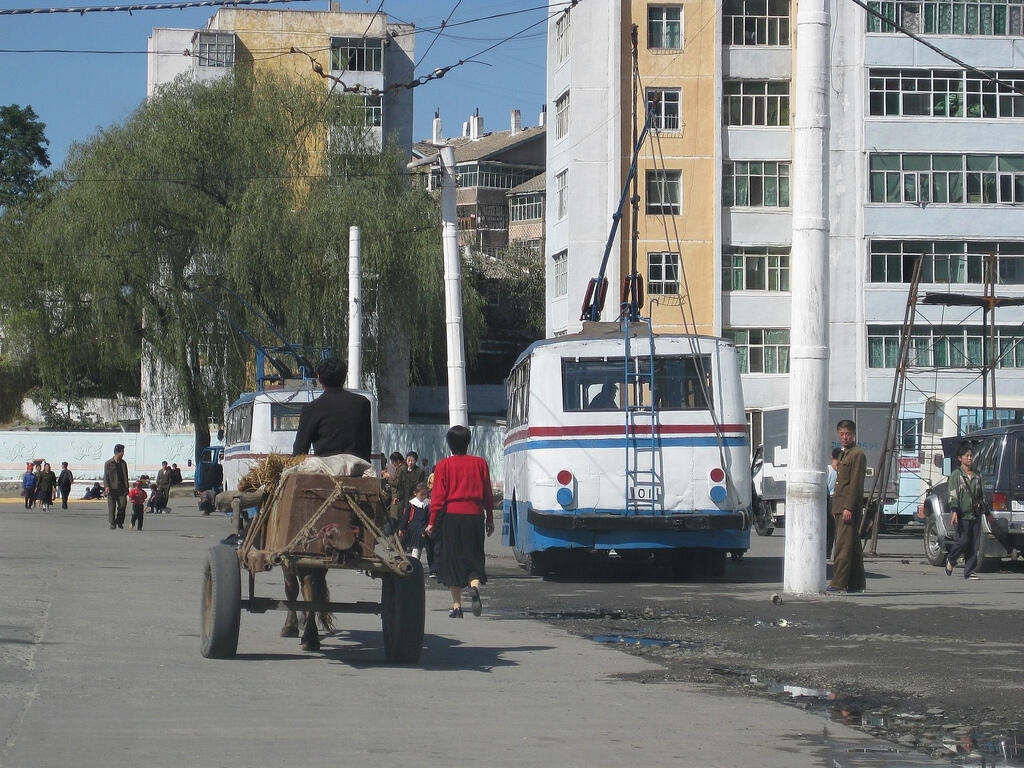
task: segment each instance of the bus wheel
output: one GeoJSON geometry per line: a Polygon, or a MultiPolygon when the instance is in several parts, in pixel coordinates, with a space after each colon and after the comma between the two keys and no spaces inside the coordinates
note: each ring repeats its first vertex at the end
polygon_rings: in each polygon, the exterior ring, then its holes
{"type": "Polygon", "coordinates": [[[703,561],[704,569],[707,575],[712,578],[721,578],[725,576],[727,551],[722,549],[706,549],[703,554],[703,561]]]}
{"type": "Polygon", "coordinates": [[[543,552],[533,552],[525,555],[523,565],[528,575],[542,577],[546,576],[550,570],[550,559],[543,552]]]}

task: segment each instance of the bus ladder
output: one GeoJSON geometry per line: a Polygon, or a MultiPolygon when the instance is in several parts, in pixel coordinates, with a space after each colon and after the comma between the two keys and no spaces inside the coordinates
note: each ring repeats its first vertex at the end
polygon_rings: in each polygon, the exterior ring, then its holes
{"type": "Polygon", "coordinates": [[[655,346],[652,326],[649,318],[637,318],[631,322],[646,325],[648,352],[644,355],[632,356],[630,320],[627,312],[621,320],[625,343],[624,382],[622,392],[626,442],[626,481],[624,510],[626,514],[657,514],[661,503],[659,490],[662,486],[661,457],[657,432],[658,416],[655,393],[655,346]],[[647,404],[641,402],[645,383],[650,400],[647,404]]]}

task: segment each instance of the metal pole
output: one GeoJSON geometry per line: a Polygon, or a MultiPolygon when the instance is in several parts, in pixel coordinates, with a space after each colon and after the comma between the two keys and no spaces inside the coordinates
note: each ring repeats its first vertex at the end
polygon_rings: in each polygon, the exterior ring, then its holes
{"type": "Polygon", "coordinates": [[[468,413],[465,366],[461,285],[461,264],[459,255],[456,198],[455,167],[454,150],[450,147],[443,147],[439,154],[441,165],[442,233],[443,237],[446,340],[448,371],[449,425],[468,425],[468,413]]]}
{"type": "Polygon", "coordinates": [[[996,258],[994,253],[989,253],[988,258],[988,273],[987,290],[991,307],[989,320],[991,324],[989,335],[990,339],[990,345],[989,364],[991,381],[992,426],[996,426],[998,421],[997,410],[996,385],[996,375],[997,361],[1000,356],[997,346],[996,331],[996,313],[995,284],[997,279],[996,270],[996,258]]]}
{"type": "Polygon", "coordinates": [[[802,0],[798,5],[795,86],[795,120],[793,170],[792,297],[789,435],[789,471],[787,479],[784,591],[797,594],[822,593],[825,582],[825,533],[827,438],[836,427],[826,423],[828,394],[829,254],[828,168],[829,142],[829,0],[802,0]]]}
{"type": "Polygon", "coordinates": [[[348,371],[346,385],[348,389],[360,389],[362,380],[361,361],[361,324],[362,319],[361,300],[361,231],[359,226],[351,226],[349,232],[349,280],[348,371]]]}

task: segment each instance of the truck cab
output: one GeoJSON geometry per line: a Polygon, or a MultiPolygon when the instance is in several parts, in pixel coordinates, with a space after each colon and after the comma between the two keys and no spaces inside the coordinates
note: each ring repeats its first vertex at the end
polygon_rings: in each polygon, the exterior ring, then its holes
{"type": "Polygon", "coordinates": [[[205,490],[212,490],[216,494],[223,490],[223,469],[222,465],[223,445],[212,445],[203,449],[200,453],[194,474],[195,494],[205,490]]]}

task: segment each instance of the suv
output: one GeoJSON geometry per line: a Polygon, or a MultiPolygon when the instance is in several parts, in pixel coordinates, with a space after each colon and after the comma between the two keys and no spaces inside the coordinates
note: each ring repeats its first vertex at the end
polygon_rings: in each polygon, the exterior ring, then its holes
{"type": "MultiPolygon", "coordinates": [[[[973,468],[983,476],[985,496],[993,517],[995,531],[983,518],[979,558],[979,570],[991,570],[997,567],[999,559],[1024,554],[1024,423],[971,432],[968,436],[942,439],[945,475],[951,473],[957,447],[963,440],[971,443],[974,456],[973,468]]],[[[926,517],[923,538],[926,557],[933,566],[945,565],[947,552],[954,542],[956,534],[948,504],[947,481],[930,488],[924,503],[926,517]]]]}

